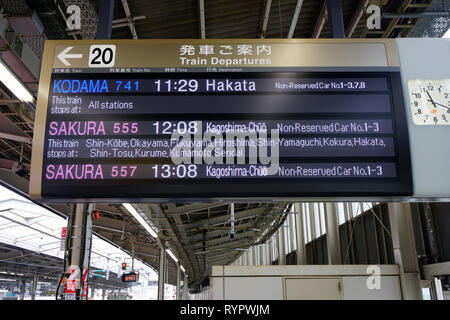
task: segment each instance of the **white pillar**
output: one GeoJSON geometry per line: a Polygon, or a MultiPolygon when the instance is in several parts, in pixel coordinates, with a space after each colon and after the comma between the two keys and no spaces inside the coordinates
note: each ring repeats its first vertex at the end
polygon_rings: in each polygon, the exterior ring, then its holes
{"type": "Polygon", "coordinates": [[[432,284],[432,286],[431,286],[434,291],[434,295],[433,295],[435,300],[444,300],[444,296],[443,293],[441,280],[437,277],[433,277],[432,284]]]}
{"type": "Polygon", "coordinates": [[[317,239],[316,227],[315,214],[315,210],[314,203],[308,203],[309,207],[309,217],[311,229],[311,240],[314,240],[316,237],[317,239]]]}
{"type": "Polygon", "coordinates": [[[341,264],[340,240],[339,235],[339,224],[336,207],[336,203],[325,203],[325,214],[326,234],[328,253],[328,264],[341,264]]]}
{"type": "Polygon", "coordinates": [[[264,247],[263,245],[259,245],[259,265],[264,265],[264,247]]]}
{"type": "Polygon", "coordinates": [[[395,262],[399,265],[400,271],[400,276],[403,298],[405,300],[423,300],[420,282],[420,276],[416,248],[413,226],[411,212],[409,203],[388,203],[389,214],[395,262]]]}
{"type": "Polygon", "coordinates": [[[295,205],[294,203],[292,212],[293,213],[289,214],[289,239],[290,243],[291,251],[294,251],[295,249],[295,212],[295,205]]]}
{"type": "Polygon", "coordinates": [[[159,266],[158,285],[158,300],[164,300],[164,291],[165,293],[164,286],[165,282],[166,264],[166,249],[164,244],[162,244],[160,248],[159,266]]]}
{"type": "Polygon", "coordinates": [[[279,229],[278,235],[279,249],[279,265],[285,265],[286,263],[285,244],[285,238],[284,234],[285,232],[283,224],[279,229]]]}
{"type": "Polygon", "coordinates": [[[181,286],[181,269],[179,264],[177,262],[177,271],[176,294],[176,298],[177,300],[181,300],[180,292],[181,286]]]}
{"type": "Polygon", "coordinates": [[[295,208],[296,212],[295,216],[296,224],[296,230],[297,252],[297,264],[300,265],[305,265],[306,263],[306,251],[304,229],[303,217],[304,213],[302,211],[302,207],[301,203],[295,203],[295,208]]]}
{"type": "Polygon", "coordinates": [[[268,246],[268,265],[272,265],[273,257],[273,241],[271,236],[268,241],[269,241],[268,246]]]}
{"type": "Polygon", "coordinates": [[[36,292],[37,291],[38,277],[35,275],[33,279],[32,285],[31,296],[31,300],[35,300],[36,292]]]}
{"type": "Polygon", "coordinates": [[[183,290],[183,300],[188,300],[188,276],[186,272],[184,273],[183,290]]]}
{"type": "Polygon", "coordinates": [[[252,258],[253,262],[252,264],[256,266],[257,264],[258,266],[258,251],[256,246],[254,246],[256,245],[252,246],[252,258]]]}

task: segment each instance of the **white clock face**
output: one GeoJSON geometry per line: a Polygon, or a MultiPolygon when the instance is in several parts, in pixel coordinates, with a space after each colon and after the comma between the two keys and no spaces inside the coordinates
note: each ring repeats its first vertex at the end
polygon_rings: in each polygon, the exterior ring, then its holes
{"type": "Polygon", "coordinates": [[[414,123],[418,125],[450,125],[450,79],[445,79],[441,80],[410,80],[408,83],[410,105],[414,123]]]}

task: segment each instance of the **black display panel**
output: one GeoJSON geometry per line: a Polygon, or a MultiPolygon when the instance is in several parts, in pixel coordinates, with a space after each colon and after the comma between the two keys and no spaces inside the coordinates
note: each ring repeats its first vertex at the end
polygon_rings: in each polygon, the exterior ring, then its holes
{"type": "Polygon", "coordinates": [[[137,277],[136,273],[126,273],[122,274],[122,281],[125,282],[135,282],[137,281],[137,277]]]}
{"type": "Polygon", "coordinates": [[[52,74],[47,117],[42,180],[42,198],[47,199],[109,200],[120,199],[144,200],[226,198],[321,197],[385,197],[408,196],[412,194],[411,168],[408,137],[399,72],[241,72],[235,73],[107,73],[52,74]],[[173,158],[179,158],[173,132],[189,134],[194,139],[203,138],[201,146],[190,145],[189,157],[200,153],[200,160],[175,165],[173,158]],[[276,174],[267,175],[267,162],[249,163],[250,148],[258,149],[267,147],[269,155],[275,143],[279,148],[279,164],[276,174]],[[208,154],[205,147],[213,143],[216,155],[239,156],[245,154],[245,162],[206,163],[202,157],[208,154]],[[226,134],[234,132],[246,134],[258,140],[252,142],[250,138],[240,154],[235,142],[228,140],[226,134]],[[215,133],[217,138],[205,142],[206,133],[215,133]],[[278,130],[278,136],[272,136],[272,129],[278,130]]]}

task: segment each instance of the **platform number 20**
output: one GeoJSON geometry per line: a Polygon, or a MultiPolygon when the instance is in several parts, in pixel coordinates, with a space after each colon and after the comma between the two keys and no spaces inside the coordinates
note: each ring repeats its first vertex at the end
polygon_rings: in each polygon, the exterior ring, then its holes
{"type": "Polygon", "coordinates": [[[89,67],[92,68],[109,67],[113,67],[115,62],[115,57],[116,45],[91,45],[89,52],[89,67]]]}

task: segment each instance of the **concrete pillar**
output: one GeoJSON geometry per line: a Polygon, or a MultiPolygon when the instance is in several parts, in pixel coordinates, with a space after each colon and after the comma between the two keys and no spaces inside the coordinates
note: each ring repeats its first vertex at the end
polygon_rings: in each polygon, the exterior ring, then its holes
{"type": "Polygon", "coordinates": [[[441,280],[437,277],[433,277],[433,279],[431,283],[431,287],[433,292],[432,295],[432,299],[435,300],[444,300],[444,297],[443,293],[441,280]]]}
{"type": "Polygon", "coordinates": [[[259,265],[264,265],[264,248],[266,248],[262,245],[259,245],[259,265]]]}
{"type": "Polygon", "coordinates": [[[268,260],[269,255],[269,251],[270,249],[269,244],[269,240],[264,243],[264,259],[265,265],[269,265],[269,258],[268,260]]]}
{"type": "Polygon", "coordinates": [[[302,204],[300,203],[295,203],[295,207],[296,215],[295,213],[296,230],[297,254],[297,264],[300,265],[305,265],[306,263],[306,252],[304,228],[303,216],[304,214],[302,210],[302,204]]]}
{"type": "Polygon", "coordinates": [[[252,247],[252,251],[253,261],[253,265],[255,265],[255,266],[259,264],[258,255],[258,249],[256,245],[255,245],[253,246],[252,247]]]}
{"type": "Polygon", "coordinates": [[[308,203],[309,209],[309,216],[311,231],[311,240],[313,240],[318,237],[316,230],[316,223],[320,223],[315,221],[315,210],[314,203],[308,203]]]}
{"type": "Polygon", "coordinates": [[[181,269],[179,264],[177,262],[177,277],[176,298],[177,300],[181,300],[180,292],[181,286],[181,269]]]}
{"type": "Polygon", "coordinates": [[[268,246],[268,265],[272,265],[273,259],[273,239],[274,238],[270,237],[268,246]]]}
{"type": "Polygon", "coordinates": [[[169,275],[168,277],[169,271],[169,257],[170,256],[166,255],[165,268],[165,283],[169,283],[169,275]]]}
{"type": "Polygon", "coordinates": [[[158,300],[164,300],[164,287],[166,275],[165,276],[166,270],[166,247],[164,243],[163,242],[160,246],[159,268],[158,285],[158,300]]]}
{"type": "Polygon", "coordinates": [[[285,244],[285,238],[284,234],[285,234],[284,226],[281,226],[279,229],[278,235],[279,249],[279,265],[285,265],[286,263],[285,244]]]}
{"type": "Polygon", "coordinates": [[[403,299],[406,300],[423,300],[420,282],[420,277],[413,226],[411,212],[409,203],[388,203],[389,215],[395,263],[399,265],[400,271],[400,276],[403,299]]]}
{"type": "Polygon", "coordinates": [[[353,215],[353,207],[351,202],[345,202],[344,205],[344,213],[346,221],[350,221],[352,219],[353,215]]]}
{"type": "Polygon", "coordinates": [[[26,280],[24,279],[20,279],[19,281],[20,291],[19,300],[24,300],[24,296],[26,291],[26,280]]]}
{"type": "Polygon", "coordinates": [[[288,214],[288,217],[287,215],[284,225],[283,223],[284,233],[284,238],[285,252],[288,253],[291,251],[290,240],[289,222],[289,218],[290,214],[288,214]]]}
{"type": "Polygon", "coordinates": [[[188,276],[186,272],[184,273],[183,290],[183,300],[188,300],[188,276]]]}
{"type": "Polygon", "coordinates": [[[31,300],[35,300],[36,292],[37,291],[38,277],[35,275],[33,279],[31,294],[31,300]]]}
{"type": "Polygon", "coordinates": [[[289,214],[289,225],[288,223],[289,229],[289,238],[290,246],[291,250],[289,251],[294,251],[295,249],[295,233],[296,235],[295,228],[295,203],[292,207],[291,214],[289,214]]]}
{"type": "Polygon", "coordinates": [[[76,293],[71,293],[65,294],[64,299],[79,300],[87,299],[87,291],[85,296],[83,293],[87,288],[88,275],[85,278],[86,286],[82,283],[83,275],[88,273],[89,269],[92,239],[92,214],[94,207],[91,203],[90,205],[82,204],[76,204],[72,210],[68,225],[69,235],[68,242],[68,249],[66,253],[67,266],[66,273],[70,275],[74,272],[79,275],[76,281],[76,293]]]}
{"type": "Polygon", "coordinates": [[[274,255],[274,260],[277,260],[279,265],[280,263],[280,254],[279,256],[280,248],[279,233],[279,229],[275,234],[273,241],[274,241],[274,254],[276,254],[276,258],[274,255]]]}
{"type": "Polygon", "coordinates": [[[104,276],[106,276],[105,280],[107,281],[109,280],[110,266],[110,260],[108,257],[107,262],[108,263],[107,266],[106,275],[104,276]]]}
{"type": "Polygon", "coordinates": [[[333,265],[336,264],[341,264],[341,259],[339,231],[339,225],[337,209],[335,203],[325,203],[325,217],[326,233],[328,253],[328,263],[333,265]]]}

